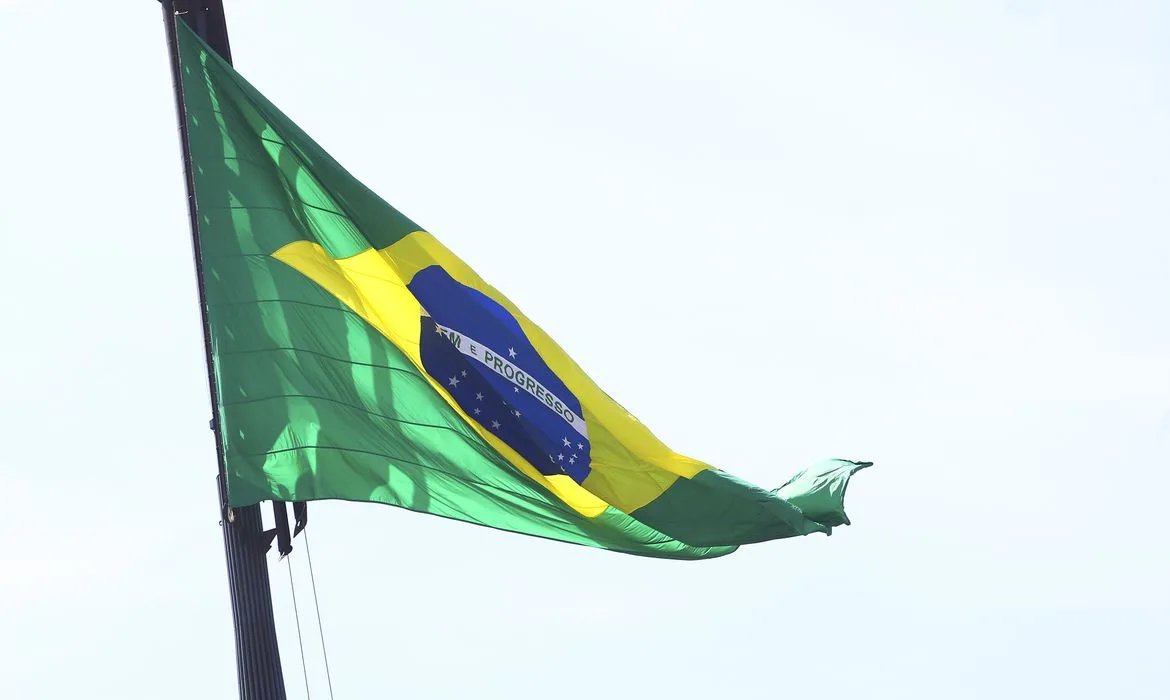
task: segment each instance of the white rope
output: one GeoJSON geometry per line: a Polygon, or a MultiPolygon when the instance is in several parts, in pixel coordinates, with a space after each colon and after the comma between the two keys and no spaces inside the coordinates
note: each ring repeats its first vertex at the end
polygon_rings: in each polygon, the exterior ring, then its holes
{"type": "Polygon", "coordinates": [[[333,691],[326,648],[315,580],[311,558],[311,553],[308,538],[308,533],[306,529],[302,533],[304,539],[306,556],[308,563],[312,586],[313,599],[316,611],[322,651],[328,683],[330,700],[333,700],[333,691]]]}
{"type": "Polygon", "coordinates": [[[305,657],[304,648],[299,617],[299,611],[297,606],[294,581],[291,565],[291,557],[285,556],[288,567],[289,579],[297,630],[299,646],[307,700],[311,697],[305,657]]]}

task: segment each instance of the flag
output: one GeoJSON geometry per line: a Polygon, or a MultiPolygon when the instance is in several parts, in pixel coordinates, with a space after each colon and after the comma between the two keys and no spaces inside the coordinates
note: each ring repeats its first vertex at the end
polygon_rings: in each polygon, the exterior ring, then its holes
{"type": "Polygon", "coordinates": [[[765,490],[668,448],[606,393],[545,333],[438,240],[355,179],[180,21],[178,31],[182,101],[194,182],[197,232],[229,503],[239,507],[267,500],[301,501],[331,499],[382,503],[519,533],[647,556],[696,560],[727,554],[742,544],[821,532],[849,522],[842,508],[845,488],[852,474],[870,463],[831,459],[808,468],[776,492],[765,490]]]}

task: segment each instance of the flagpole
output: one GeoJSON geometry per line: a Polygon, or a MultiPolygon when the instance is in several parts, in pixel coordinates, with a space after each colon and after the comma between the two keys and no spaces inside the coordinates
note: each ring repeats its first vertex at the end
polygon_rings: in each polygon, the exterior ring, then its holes
{"type": "MultiPolygon", "coordinates": [[[[214,431],[218,462],[218,488],[224,545],[235,634],[239,700],[287,700],[275,627],[266,554],[270,545],[263,531],[259,504],[234,509],[228,504],[223,439],[218,420],[213,418],[211,426],[214,431]]],[[[200,246],[197,206],[179,58],[176,21],[183,21],[227,62],[232,62],[222,0],[161,0],[173,80],[187,193],[193,251],[204,336],[205,356],[213,415],[217,413],[219,398],[215,378],[200,246]]]]}

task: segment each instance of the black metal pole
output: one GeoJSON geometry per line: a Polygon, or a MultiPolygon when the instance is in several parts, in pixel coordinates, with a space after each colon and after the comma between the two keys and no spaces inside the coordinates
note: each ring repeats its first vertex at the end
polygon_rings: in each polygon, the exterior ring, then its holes
{"type": "MultiPolygon", "coordinates": [[[[228,503],[223,440],[218,420],[213,420],[219,472],[217,481],[222,518],[221,527],[223,534],[235,634],[239,696],[241,700],[287,700],[275,627],[266,554],[270,545],[264,536],[259,504],[233,509],[228,503]]],[[[213,50],[230,63],[231,59],[222,0],[161,0],[171,65],[188,199],[188,207],[203,329],[210,396],[214,415],[219,404],[203,278],[195,184],[191,158],[175,22],[184,20],[213,50]]]]}

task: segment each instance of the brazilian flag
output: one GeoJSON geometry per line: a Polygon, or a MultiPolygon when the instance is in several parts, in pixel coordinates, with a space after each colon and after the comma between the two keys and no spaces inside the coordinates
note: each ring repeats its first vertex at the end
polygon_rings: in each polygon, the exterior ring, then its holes
{"type": "Polygon", "coordinates": [[[218,397],[217,416],[223,443],[229,504],[240,507],[265,500],[302,501],[325,499],[378,502],[519,533],[646,556],[695,559],[725,555],[741,544],[821,532],[849,522],[841,505],[850,476],[870,463],[832,460],[812,465],[776,491],[767,491],[671,450],[592,381],[558,345],[514,305],[435,238],[355,179],[182,23],[177,21],[182,97],[194,183],[198,236],[218,397]]]}

